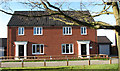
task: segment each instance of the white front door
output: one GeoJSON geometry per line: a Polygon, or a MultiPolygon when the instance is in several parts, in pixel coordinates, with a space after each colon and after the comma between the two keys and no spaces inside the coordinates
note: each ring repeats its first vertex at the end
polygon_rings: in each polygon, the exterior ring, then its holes
{"type": "MultiPolygon", "coordinates": [[[[78,45],[78,53],[79,57],[82,57],[82,55],[90,55],[89,49],[89,45],[90,41],[77,41],[78,45]]],[[[89,58],[89,56],[86,57],[89,58]]]]}
{"type": "Polygon", "coordinates": [[[16,55],[15,59],[20,59],[17,57],[21,56],[24,56],[24,59],[26,59],[27,53],[27,41],[15,41],[15,46],[16,44],[15,51],[15,57],[16,55]]]}

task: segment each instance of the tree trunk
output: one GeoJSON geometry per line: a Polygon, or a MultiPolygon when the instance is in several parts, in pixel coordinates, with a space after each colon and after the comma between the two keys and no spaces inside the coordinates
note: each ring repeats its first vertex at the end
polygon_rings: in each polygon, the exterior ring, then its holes
{"type": "MultiPolygon", "coordinates": [[[[118,4],[117,2],[114,2],[112,3],[113,11],[116,21],[116,25],[119,25],[120,27],[120,14],[118,4]]],[[[116,38],[117,42],[116,41],[117,45],[116,45],[118,49],[118,59],[119,57],[118,66],[118,71],[120,71],[120,30],[118,29],[116,29],[116,33],[114,34],[116,34],[116,38]]]]}
{"type": "Polygon", "coordinates": [[[119,64],[118,62],[118,67],[119,71],[120,71],[120,30],[118,33],[116,30],[116,35],[117,45],[118,51],[118,55],[119,61],[118,59],[119,64]]]}

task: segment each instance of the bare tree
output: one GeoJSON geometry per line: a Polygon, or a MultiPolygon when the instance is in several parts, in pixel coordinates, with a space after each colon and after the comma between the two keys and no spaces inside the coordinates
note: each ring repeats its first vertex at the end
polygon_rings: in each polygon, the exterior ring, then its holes
{"type": "MultiPolygon", "coordinates": [[[[71,16],[64,13],[61,8],[64,3],[61,3],[59,7],[56,6],[51,4],[49,1],[45,0],[40,0],[40,2],[35,2],[31,1],[27,2],[22,2],[22,4],[27,5],[33,9],[37,7],[38,8],[41,10],[44,10],[49,13],[47,14],[37,16],[29,15],[19,14],[15,14],[9,13],[5,11],[0,9],[0,11],[10,15],[15,15],[29,17],[41,17],[48,16],[52,16],[51,18],[54,20],[58,20],[66,23],[67,24],[74,25],[72,24],[76,25],[80,25],[87,26],[91,28],[98,29],[112,29],[116,31],[116,37],[118,50],[119,60],[119,67],[118,67],[120,71],[120,11],[119,4],[120,6],[120,1],[116,0],[108,1],[100,0],[104,3],[100,4],[96,4],[91,2],[90,4],[98,5],[102,5],[103,7],[102,11],[96,13],[98,14],[95,15],[85,14],[82,16],[81,17],[85,19],[89,17],[93,17],[91,18],[97,17],[104,14],[113,14],[115,18],[116,22],[116,26],[115,24],[114,26],[109,24],[105,22],[100,21],[90,22],[86,20],[85,22],[81,21],[72,17],[77,16],[79,16],[79,14],[71,16]],[[113,12],[111,12],[108,10],[112,7],[113,12]],[[65,21],[68,20],[72,21],[72,23],[65,21]],[[57,17],[53,17],[55,16],[56,16],[56,15],[60,17],[59,18],[57,17]],[[67,20],[60,19],[63,18],[67,20]]],[[[80,5],[83,6],[85,5],[81,3],[80,5]]],[[[78,13],[82,14],[84,13],[80,12],[78,13]]]]}

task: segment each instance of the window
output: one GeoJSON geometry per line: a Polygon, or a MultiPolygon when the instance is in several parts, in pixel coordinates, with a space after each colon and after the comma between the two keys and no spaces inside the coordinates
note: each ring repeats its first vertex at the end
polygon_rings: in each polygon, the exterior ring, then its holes
{"type": "Polygon", "coordinates": [[[73,44],[62,44],[62,54],[73,54],[73,44]]]}
{"type": "Polygon", "coordinates": [[[32,54],[44,54],[44,45],[42,44],[32,44],[32,54]]]}
{"type": "Polygon", "coordinates": [[[86,27],[81,27],[81,35],[87,35],[87,31],[86,27]]]}
{"type": "Polygon", "coordinates": [[[63,27],[63,35],[72,35],[72,27],[63,27]]]}
{"type": "Polygon", "coordinates": [[[24,35],[24,27],[19,27],[18,30],[18,35],[24,35]]]}
{"type": "Polygon", "coordinates": [[[43,31],[42,28],[43,27],[34,27],[34,35],[42,35],[43,32],[41,31],[43,31]]]}

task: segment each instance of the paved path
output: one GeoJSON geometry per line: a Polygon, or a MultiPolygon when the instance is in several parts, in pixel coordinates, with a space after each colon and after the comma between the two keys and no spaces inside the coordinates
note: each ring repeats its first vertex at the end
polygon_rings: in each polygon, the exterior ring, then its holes
{"type": "MultiPolygon", "coordinates": [[[[1,65],[3,67],[22,67],[22,63],[20,62],[2,62],[1,65]]],[[[66,66],[67,65],[67,61],[53,61],[49,62],[46,62],[46,66],[66,66]]],[[[44,66],[44,62],[24,62],[24,67],[37,67],[44,66]]],[[[82,65],[88,65],[88,60],[83,60],[79,61],[69,61],[69,66],[82,65]]],[[[100,64],[109,64],[109,60],[91,60],[90,64],[91,62],[91,65],[100,64]]],[[[112,64],[114,64],[118,63],[118,59],[112,59],[112,64]]]]}

